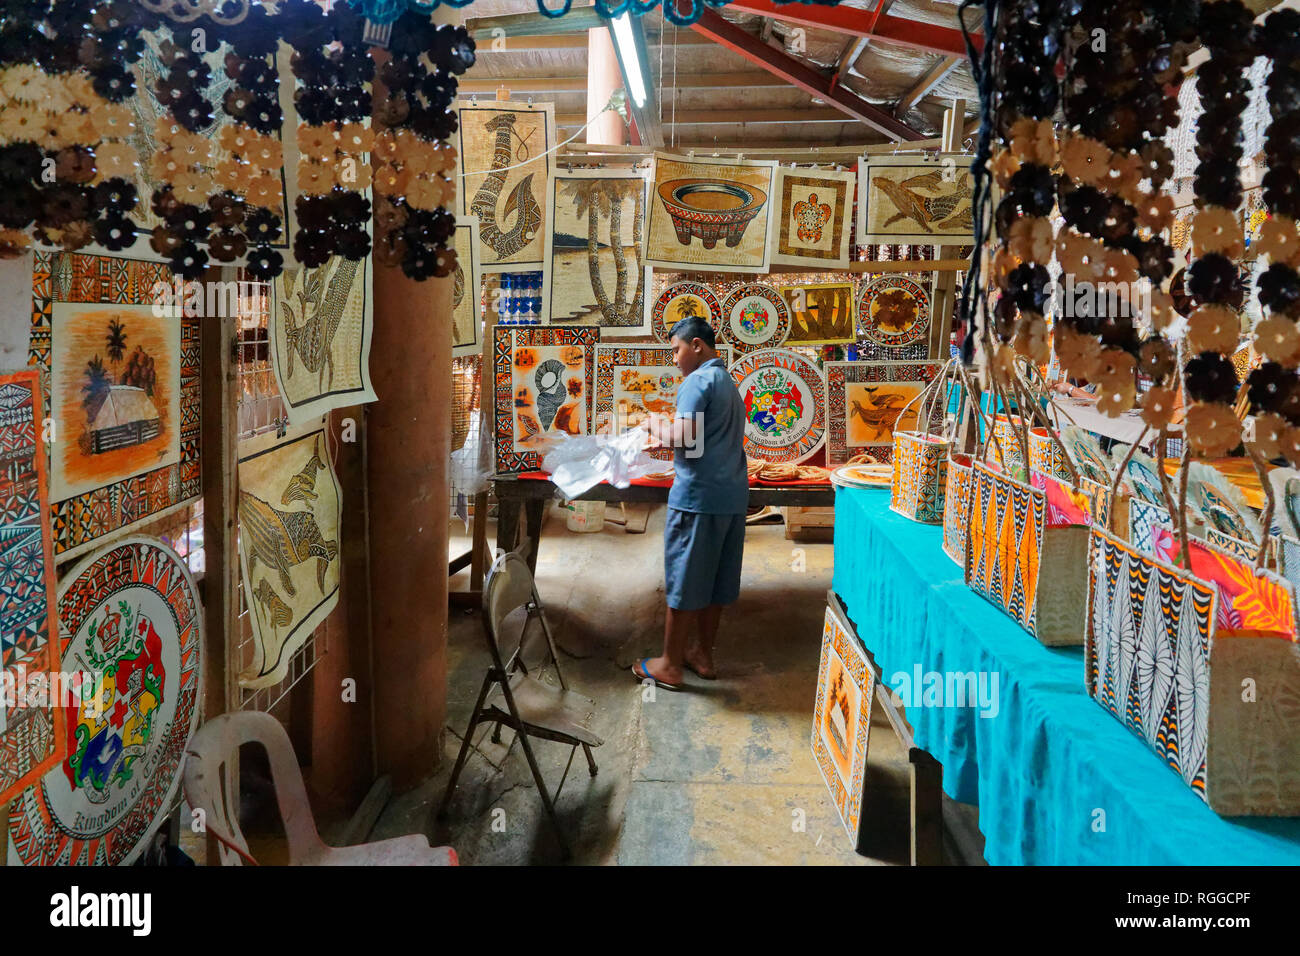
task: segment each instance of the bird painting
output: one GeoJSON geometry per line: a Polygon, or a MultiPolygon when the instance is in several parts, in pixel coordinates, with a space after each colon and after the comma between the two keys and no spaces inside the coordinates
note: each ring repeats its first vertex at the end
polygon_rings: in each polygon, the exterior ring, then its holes
{"type": "Polygon", "coordinates": [[[871,436],[864,436],[865,440],[876,442],[893,441],[894,431],[898,426],[898,421],[906,406],[907,399],[905,395],[895,391],[881,392],[879,387],[863,387],[867,397],[865,403],[858,399],[851,399],[849,417],[850,422],[856,419],[862,423],[862,427],[870,431],[871,436]]]}

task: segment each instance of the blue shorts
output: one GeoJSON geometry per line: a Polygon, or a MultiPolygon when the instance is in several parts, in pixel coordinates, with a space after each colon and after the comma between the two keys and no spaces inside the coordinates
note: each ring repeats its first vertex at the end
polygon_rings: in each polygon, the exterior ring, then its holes
{"type": "Polygon", "coordinates": [[[730,605],[739,598],[745,531],[745,514],[705,514],[682,511],[669,507],[667,513],[664,542],[666,603],[672,610],[697,611],[711,605],[730,605]]]}

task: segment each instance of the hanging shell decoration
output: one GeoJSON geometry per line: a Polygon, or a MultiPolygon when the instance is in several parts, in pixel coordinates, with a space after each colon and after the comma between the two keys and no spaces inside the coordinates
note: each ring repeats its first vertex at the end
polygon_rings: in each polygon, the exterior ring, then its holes
{"type": "Polygon", "coordinates": [[[192,22],[205,15],[220,26],[231,26],[239,24],[246,18],[249,8],[249,0],[238,0],[234,13],[227,15],[220,14],[221,9],[226,5],[224,0],[138,0],[139,4],[153,13],[161,15],[175,22],[184,23],[192,22]]]}

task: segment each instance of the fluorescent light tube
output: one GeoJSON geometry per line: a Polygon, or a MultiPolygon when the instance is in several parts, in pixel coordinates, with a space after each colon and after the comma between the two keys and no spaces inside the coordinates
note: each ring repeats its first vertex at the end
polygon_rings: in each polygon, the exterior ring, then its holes
{"type": "Polygon", "coordinates": [[[646,102],[646,88],[644,72],[639,58],[630,20],[630,14],[626,12],[611,21],[613,34],[629,89],[629,94],[638,108],[643,107],[646,102]]]}

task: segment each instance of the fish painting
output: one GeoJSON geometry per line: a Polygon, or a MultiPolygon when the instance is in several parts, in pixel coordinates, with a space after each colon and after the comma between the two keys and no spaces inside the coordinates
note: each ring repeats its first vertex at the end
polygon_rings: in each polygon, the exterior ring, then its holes
{"type": "Polygon", "coordinates": [[[937,231],[944,232],[962,228],[970,228],[972,224],[969,202],[954,216],[964,200],[968,200],[971,195],[969,184],[965,178],[957,182],[955,191],[942,192],[943,170],[935,170],[897,183],[881,176],[872,181],[872,185],[886,195],[898,211],[883,223],[883,228],[887,228],[901,219],[911,219],[926,233],[937,231]]]}

